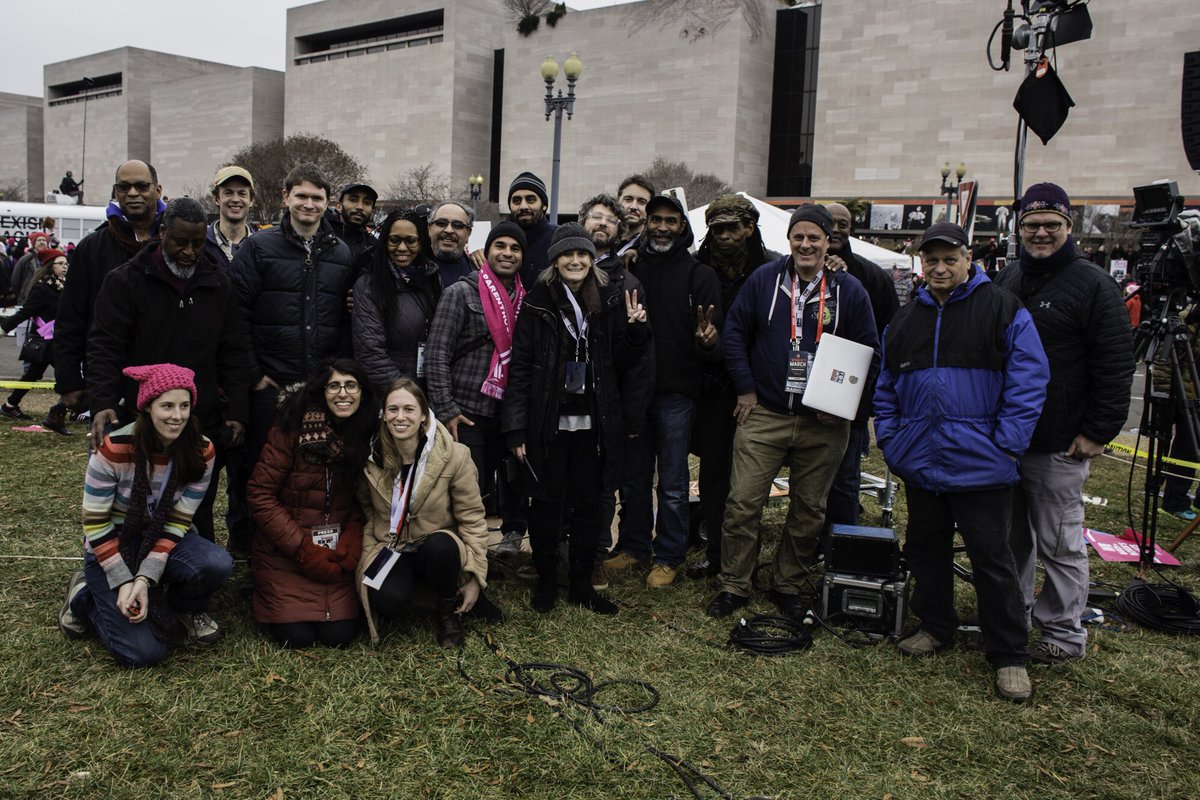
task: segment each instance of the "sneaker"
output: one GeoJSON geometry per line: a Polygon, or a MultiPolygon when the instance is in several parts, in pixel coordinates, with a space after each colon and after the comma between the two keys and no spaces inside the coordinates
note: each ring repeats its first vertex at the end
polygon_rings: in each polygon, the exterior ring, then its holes
{"type": "Polygon", "coordinates": [[[222,638],[223,634],[215,621],[205,612],[190,613],[186,612],[180,612],[175,615],[186,631],[188,638],[191,643],[202,645],[211,645],[216,643],[222,638]]]}
{"type": "Polygon", "coordinates": [[[998,668],[996,677],[995,688],[998,696],[1011,702],[1020,704],[1029,700],[1033,694],[1033,688],[1025,666],[1017,665],[998,668]]]}
{"type": "Polygon", "coordinates": [[[700,580],[718,575],[720,571],[720,564],[711,562],[707,559],[688,565],[685,571],[687,577],[694,580],[700,580]]]}
{"type": "Polygon", "coordinates": [[[678,568],[669,566],[664,564],[654,564],[651,569],[646,579],[646,584],[647,588],[665,588],[671,586],[675,583],[678,572],[678,568]]]}
{"type": "Polygon", "coordinates": [[[0,415],[14,420],[23,421],[32,419],[33,418],[26,414],[17,406],[13,406],[6,403],[0,404],[0,415]]]}
{"type": "Polygon", "coordinates": [[[593,569],[591,575],[591,585],[594,590],[602,590],[608,588],[610,583],[608,574],[603,564],[596,564],[593,569]]]}
{"type": "Polygon", "coordinates": [[[88,632],[88,627],[86,622],[74,614],[71,608],[71,603],[77,595],[86,585],[85,571],[80,570],[73,574],[69,582],[66,597],[58,616],[58,624],[60,629],[68,639],[77,639],[85,637],[88,632]]]}
{"type": "Polygon", "coordinates": [[[1186,522],[1190,522],[1195,521],[1198,515],[1196,511],[1190,508],[1178,511],[1168,512],[1174,516],[1186,522]]]}
{"type": "Polygon", "coordinates": [[[61,418],[53,419],[49,416],[39,424],[46,429],[65,436],[73,435],[73,433],[67,426],[65,420],[61,418]]]}
{"type": "Polygon", "coordinates": [[[1071,655],[1054,643],[1046,640],[1041,640],[1032,646],[1029,650],[1030,659],[1038,664],[1047,665],[1055,665],[1080,660],[1082,656],[1071,655]]]}
{"type": "Polygon", "coordinates": [[[604,561],[602,565],[606,570],[613,571],[622,571],[634,567],[644,567],[646,562],[636,558],[627,552],[622,550],[612,557],[604,561]]]}
{"type": "Polygon", "coordinates": [[[525,537],[523,533],[519,531],[504,531],[501,540],[492,550],[492,554],[505,558],[514,559],[520,555],[521,551],[521,545],[525,537]]]}
{"type": "Polygon", "coordinates": [[[919,629],[914,633],[898,642],[898,650],[904,655],[916,657],[930,656],[945,648],[946,644],[940,641],[923,629],[919,629]]]}

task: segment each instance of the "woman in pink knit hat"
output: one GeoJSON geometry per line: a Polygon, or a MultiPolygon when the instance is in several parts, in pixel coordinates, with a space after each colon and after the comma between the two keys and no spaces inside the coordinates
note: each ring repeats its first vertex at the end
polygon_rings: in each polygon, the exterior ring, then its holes
{"type": "Polygon", "coordinates": [[[200,536],[191,525],[191,518],[206,493],[213,471],[214,449],[191,412],[196,392],[193,371],[170,363],[127,367],[122,372],[139,383],[136,420],[106,436],[88,461],[83,498],[84,569],[73,575],[59,617],[59,627],[68,638],[81,638],[91,631],[122,666],[139,667],[161,663],[174,640],[186,638],[196,644],[214,644],[222,633],[206,612],[211,597],[232,572],[233,560],[225,550],[200,536]]]}

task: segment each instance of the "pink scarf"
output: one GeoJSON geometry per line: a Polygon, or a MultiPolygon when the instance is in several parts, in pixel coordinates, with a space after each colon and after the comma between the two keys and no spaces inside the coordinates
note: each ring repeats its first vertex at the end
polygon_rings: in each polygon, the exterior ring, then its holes
{"type": "Polygon", "coordinates": [[[480,390],[482,394],[498,400],[502,399],[504,395],[512,353],[512,342],[516,319],[525,296],[525,292],[520,277],[516,276],[514,298],[510,297],[485,261],[480,268],[478,286],[485,320],[495,346],[490,362],[488,374],[480,390]]]}

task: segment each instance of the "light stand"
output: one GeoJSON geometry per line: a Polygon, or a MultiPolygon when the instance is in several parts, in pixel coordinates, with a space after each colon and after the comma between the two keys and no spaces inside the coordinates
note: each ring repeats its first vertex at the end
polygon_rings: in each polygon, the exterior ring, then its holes
{"type": "Polygon", "coordinates": [[[472,206],[472,218],[477,217],[477,206],[479,198],[481,194],[481,188],[485,178],[480,174],[469,176],[468,181],[472,206]]]}
{"type": "Polygon", "coordinates": [[[951,170],[949,162],[944,162],[940,172],[942,179],[940,194],[946,196],[946,222],[951,222],[952,202],[956,200],[959,193],[959,188],[967,170],[965,163],[961,161],[954,171],[956,182],[952,184],[949,181],[951,170]]]}
{"type": "Polygon", "coordinates": [[[546,84],[545,105],[545,117],[548,121],[553,113],[555,118],[551,191],[548,218],[552,224],[557,224],[557,218],[561,152],[562,118],[564,110],[568,119],[572,119],[575,97],[575,84],[581,74],[583,66],[576,53],[572,52],[563,65],[563,71],[568,83],[568,93],[564,96],[560,87],[556,96],[554,92],[554,86],[559,70],[559,66],[552,56],[547,56],[540,69],[542,77],[546,84]]]}

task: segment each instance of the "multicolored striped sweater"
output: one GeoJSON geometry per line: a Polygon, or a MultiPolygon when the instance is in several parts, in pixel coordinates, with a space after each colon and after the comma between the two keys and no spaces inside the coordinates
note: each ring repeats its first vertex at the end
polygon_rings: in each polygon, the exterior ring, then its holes
{"type": "MultiPolygon", "coordinates": [[[[110,588],[115,588],[135,577],[119,552],[119,533],[127,513],[135,475],[134,425],[130,424],[112,432],[89,460],[86,472],[82,508],[85,550],[94,554],[105,571],[110,588]]],[[[205,471],[200,479],[177,490],[174,504],[165,521],[162,535],[139,565],[137,573],[156,583],[160,581],[169,553],[190,528],[192,517],[202,501],[212,476],[216,450],[206,438],[205,471]]],[[[158,496],[165,478],[168,460],[164,454],[154,456],[149,496],[158,496]]]]}

